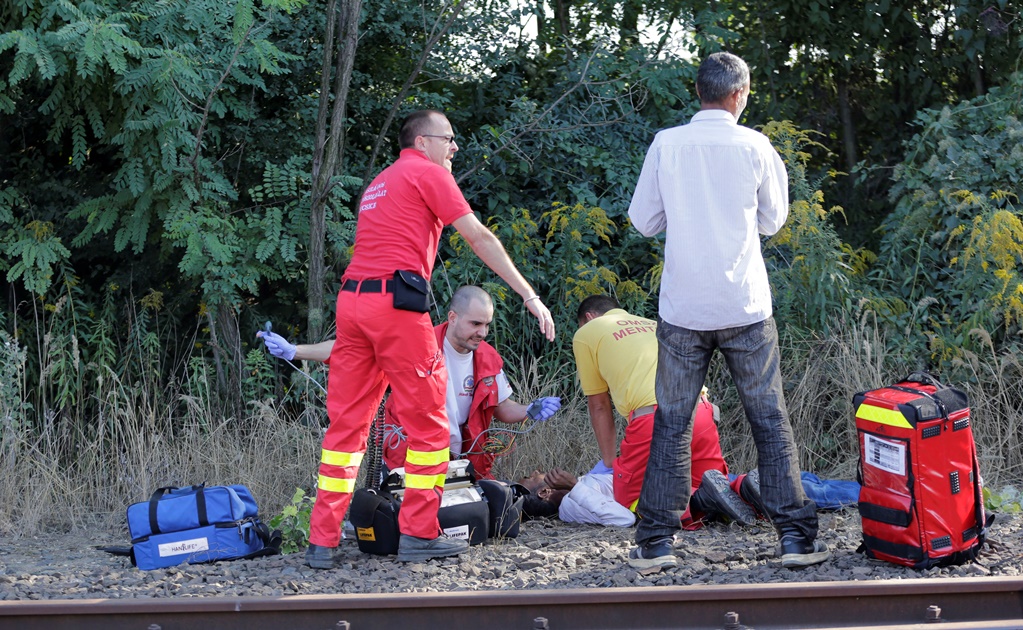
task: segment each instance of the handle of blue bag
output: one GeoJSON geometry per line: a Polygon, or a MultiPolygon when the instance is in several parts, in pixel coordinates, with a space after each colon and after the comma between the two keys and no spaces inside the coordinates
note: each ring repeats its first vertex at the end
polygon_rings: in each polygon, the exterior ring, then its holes
{"type": "Polygon", "coordinates": [[[204,486],[198,489],[196,493],[196,504],[199,523],[201,527],[205,527],[209,525],[207,517],[207,510],[206,501],[204,493],[204,486]]]}
{"type": "Polygon", "coordinates": [[[154,534],[161,534],[158,522],[158,515],[157,511],[159,502],[165,493],[178,489],[173,486],[159,488],[152,494],[149,500],[149,513],[150,531],[154,534]]]}
{"type": "MultiPolygon", "coordinates": [[[[171,486],[167,486],[156,489],[151,496],[149,500],[149,518],[151,531],[154,535],[162,533],[159,527],[158,520],[158,504],[164,495],[180,489],[179,487],[171,486]]],[[[208,526],[206,503],[203,491],[206,482],[202,482],[204,483],[191,486],[191,490],[195,491],[197,495],[197,510],[201,526],[208,526]]]]}

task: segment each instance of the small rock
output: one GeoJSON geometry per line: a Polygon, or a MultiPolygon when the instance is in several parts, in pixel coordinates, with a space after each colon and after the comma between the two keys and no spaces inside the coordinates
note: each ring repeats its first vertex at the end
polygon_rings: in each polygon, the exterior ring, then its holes
{"type": "Polygon", "coordinates": [[[990,570],[982,565],[976,563],[972,563],[966,566],[968,573],[975,575],[983,576],[987,576],[991,574],[990,570]]]}
{"type": "Polygon", "coordinates": [[[728,554],[724,552],[720,551],[712,550],[713,551],[708,551],[703,554],[704,558],[708,561],[714,564],[721,564],[725,562],[728,558],[728,554]]]}

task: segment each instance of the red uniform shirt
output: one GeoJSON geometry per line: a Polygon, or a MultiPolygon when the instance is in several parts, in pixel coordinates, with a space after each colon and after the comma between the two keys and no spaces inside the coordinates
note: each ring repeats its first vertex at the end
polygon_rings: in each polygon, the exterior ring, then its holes
{"type": "Polygon", "coordinates": [[[450,172],[414,149],[404,149],[397,160],[377,176],[366,190],[360,202],[353,256],[344,277],[357,280],[392,277],[395,271],[401,269],[413,271],[429,279],[436,257],[440,235],[444,226],[472,211],[450,172]]]}

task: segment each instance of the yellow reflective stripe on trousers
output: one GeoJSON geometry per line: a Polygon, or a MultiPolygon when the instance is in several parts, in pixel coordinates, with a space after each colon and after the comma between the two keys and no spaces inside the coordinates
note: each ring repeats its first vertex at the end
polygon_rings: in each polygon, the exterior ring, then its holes
{"type": "Polygon", "coordinates": [[[321,463],[329,465],[342,467],[355,466],[360,466],[363,459],[363,453],[349,453],[322,449],[321,456],[321,463]]]}
{"type": "Polygon", "coordinates": [[[862,403],[856,411],[856,417],[878,423],[896,427],[913,429],[913,427],[901,412],[864,403],[862,403]]]}
{"type": "Polygon", "coordinates": [[[410,448],[408,448],[406,458],[406,465],[434,466],[450,461],[450,449],[446,448],[435,451],[416,451],[410,448]]]}
{"type": "Polygon", "coordinates": [[[318,488],[326,491],[350,494],[354,492],[355,484],[355,479],[345,479],[328,477],[323,475],[319,475],[318,480],[318,488]]]}
{"type": "Polygon", "coordinates": [[[437,487],[444,488],[446,474],[432,475],[423,475],[406,473],[405,478],[405,485],[406,489],[421,489],[428,490],[437,487]]]}

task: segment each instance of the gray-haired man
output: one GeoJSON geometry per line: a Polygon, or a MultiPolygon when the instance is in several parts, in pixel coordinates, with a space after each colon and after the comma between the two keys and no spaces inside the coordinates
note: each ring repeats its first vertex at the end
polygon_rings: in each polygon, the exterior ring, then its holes
{"type": "Polygon", "coordinates": [[[806,498],[800,482],[797,453],[783,395],[777,331],[772,315],[771,292],[758,236],[775,234],[788,217],[787,174],[782,160],[765,135],[736,124],[749,98],[749,70],[743,59],[729,53],[715,53],[702,62],[696,85],[702,108],[688,124],[658,132],[649,149],[628,211],[634,226],[647,237],[666,231],[665,262],[659,299],[657,397],[658,403],[648,464],[637,511],[642,516],[628,564],[636,568],[676,566],[673,538],[689,499],[691,419],[715,349],[722,351],[742,403],[756,443],[763,504],[780,537],[779,553],[784,567],[803,567],[825,561],[831,554],[817,536],[816,506],[806,498]]]}

